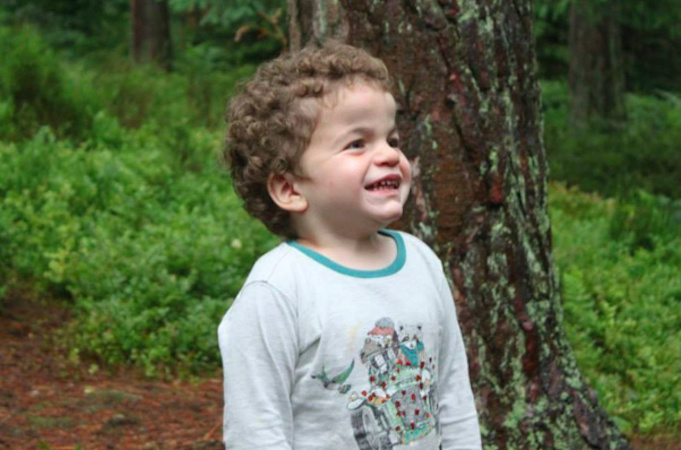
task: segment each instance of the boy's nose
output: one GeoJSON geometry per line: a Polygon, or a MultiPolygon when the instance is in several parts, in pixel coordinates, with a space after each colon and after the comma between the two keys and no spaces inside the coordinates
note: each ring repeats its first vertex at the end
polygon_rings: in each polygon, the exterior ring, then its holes
{"type": "Polygon", "coordinates": [[[390,145],[386,143],[381,145],[377,152],[376,159],[377,164],[382,165],[384,164],[393,166],[398,164],[400,160],[400,156],[401,152],[398,148],[390,146],[390,145]]]}

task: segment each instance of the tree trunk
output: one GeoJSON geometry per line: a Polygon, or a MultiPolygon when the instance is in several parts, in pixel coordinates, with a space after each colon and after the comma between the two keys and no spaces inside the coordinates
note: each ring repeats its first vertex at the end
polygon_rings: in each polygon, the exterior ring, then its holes
{"type": "Polygon", "coordinates": [[[407,156],[414,161],[415,181],[401,226],[420,236],[440,254],[453,284],[453,292],[468,352],[470,368],[486,448],[554,449],[628,449],[627,441],[599,407],[594,393],[581,377],[562,327],[563,316],[557,277],[553,267],[551,235],[547,205],[547,166],[541,133],[540,93],[537,81],[530,0],[489,1],[417,0],[367,2],[363,0],[289,0],[291,44],[295,48],[306,42],[319,42],[331,36],[365,48],[385,61],[397,81],[398,123],[407,156]]]}
{"type": "Polygon", "coordinates": [[[131,39],[131,53],[133,61],[138,64],[154,63],[167,70],[171,70],[172,58],[172,51],[169,18],[169,10],[167,2],[162,0],[130,0],[132,38],[131,39]]]}
{"type": "Polygon", "coordinates": [[[571,124],[579,128],[583,126],[594,116],[617,122],[623,121],[626,117],[624,98],[624,83],[623,48],[617,3],[613,1],[600,5],[595,5],[589,0],[573,0],[571,4],[569,37],[570,59],[569,63],[570,115],[571,124]]]}

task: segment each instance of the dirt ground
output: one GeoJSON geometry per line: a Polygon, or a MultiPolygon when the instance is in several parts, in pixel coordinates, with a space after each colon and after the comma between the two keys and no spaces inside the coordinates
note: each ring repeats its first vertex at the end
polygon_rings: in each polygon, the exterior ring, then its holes
{"type": "MultiPolygon", "coordinates": [[[[197,383],[148,380],[131,369],[122,369],[113,374],[102,371],[92,374],[87,369],[87,364],[77,366],[67,362],[65,355],[52,345],[54,332],[68,321],[67,309],[50,304],[43,304],[19,293],[10,293],[0,305],[0,449],[82,450],[97,449],[137,449],[148,450],[183,449],[202,450],[223,449],[221,442],[221,381],[219,377],[205,378],[197,383]]],[[[631,445],[638,450],[681,450],[681,444],[676,440],[662,437],[648,438],[634,436],[631,445]]]]}
{"type": "Polygon", "coordinates": [[[79,367],[67,362],[65,356],[53,347],[51,337],[56,329],[68,320],[67,309],[32,301],[17,293],[11,293],[2,303],[0,311],[0,449],[142,449],[146,450],[169,449],[225,449],[221,442],[221,378],[205,378],[197,383],[150,380],[130,369],[122,369],[113,374],[100,371],[92,375],[85,367],[79,367]]]}

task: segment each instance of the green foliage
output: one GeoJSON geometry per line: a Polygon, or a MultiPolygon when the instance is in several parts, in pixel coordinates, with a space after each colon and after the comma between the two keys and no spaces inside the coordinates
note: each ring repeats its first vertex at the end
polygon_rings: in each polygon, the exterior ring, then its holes
{"type": "Polygon", "coordinates": [[[673,201],[666,197],[653,195],[643,190],[637,190],[625,200],[617,203],[609,229],[611,237],[616,240],[627,244],[632,254],[640,249],[653,250],[659,246],[664,246],[669,241],[678,237],[681,229],[681,200],[673,201]]]}
{"type": "MultiPolygon", "coordinates": [[[[677,0],[665,0],[654,2],[639,0],[614,1],[610,0],[593,0],[583,4],[595,19],[601,14],[611,14],[609,4],[615,4],[619,12],[624,55],[626,86],[627,91],[655,93],[659,89],[676,92],[681,91],[681,83],[678,75],[681,70],[681,61],[675,57],[676,50],[681,44],[681,29],[678,25],[681,20],[681,6],[677,0]]],[[[534,5],[534,34],[537,41],[537,54],[539,62],[540,76],[547,79],[565,79],[568,73],[569,51],[568,47],[570,10],[571,0],[535,0],[534,5]]]]}
{"type": "Polygon", "coordinates": [[[198,10],[205,11],[202,18],[203,23],[207,23],[215,25],[219,25],[228,30],[235,30],[247,23],[259,23],[266,16],[272,16],[276,10],[284,10],[286,6],[286,2],[281,0],[168,0],[172,9],[177,12],[184,12],[194,10],[198,10]]]}
{"type": "Polygon", "coordinates": [[[182,66],[208,63],[214,69],[222,70],[227,67],[234,67],[259,63],[278,56],[286,46],[285,0],[168,0],[174,16],[173,25],[176,36],[174,40],[178,41],[176,47],[181,49],[177,58],[182,66]]]}
{"type": "Polygon", "coordinates": [[[79,146],[58,139],[45,127],[32,140],[17,144],[0,144],[0,224],[0,236],[4,263],[19,277],[33,279],[36,285],[73,298],[77,318],[68,336],[74,357],[79,354],[94,355],[106,364],[131,362],[143,367],[148,374],[162,374],[176,366],[196,372],[215,365],[219,358],[214,334],[217,323],[241,285],[255,257],[276,242],[264,229],[251,221],[242,210],[229,181],[216,162],[216,149],[220,148],[219,134],[185,128],[185,154],[180,155],[153,123],[133,131],[122,130],[114,118],[101,112],[96,119],[93,139],[79,146]]]}
{"type": "Polygon", "coordinates": [[[77,55],[105,48],[112,49],[124,42],[128,33],[127,20],[127,0],[12,0],[3,3],[0,12],[0,23],[13,24],[31,24],[39,27],[44,38],[51,46],[72,51],[77,55]]]}
{"type": "Polygon", "coordinates": [[[629,0],[618,2],[622,11],[623,20],[623,24],[635,29],[649,31],[661,30],[667,33],[672,38],[677,38],[681,37],[681,29],[677,26],[681,20],[681,8],[676,0],[659,0],[655,2],[650,2],[642,0],[629,0]]]}
{"type": "Polygon", "coordinates": [[[225,108],[227,101],[227,93],[231,92],[238,81],[251,75],[255,70],[255,66],[250,64],[233,65],[226,65],[222,59],[221,52],[215,47],[208,45],[198,45],[187,50],[177,63],[178,69],[185,87],[186,97],[189,109],[198,122],[205,126],[212,127],[223,125],[225,108]]]}
{"type": "Polygon", "coordinates": [[[115,54],[65,66],[34,30],[22,28],[18,33],[0,28],[0,47],[8,62],[0,68],[2,96],[0,118],[0,195],[0,297],[16,282],[30,281],[35,289],[49,289],[52,294],[73,300],[76,321],[65,337],[74,358],[84,355],[98,358],[104,365],[128,362],[142,366],[148,374],[164,374],[175,368],[195,372],[215,367],[218,359],[214,328],[241,284],[254,258],[276,241],[263,229],[245,216],[225,174],[218,166],[216,153],[221,147],[220,134],[206,129],[221,124],[226,97],[237,80],[253,71],[251,65],[232,69],[215,65],[211,55],[187,52],[180,62],[181,73],[166,74],[149,67],[133,67],[127,60],[115,54]]]}
{"type": "Polygon", "coordinates": [[[666,210],[669,205],[647,194],[639,193],[633,203],[616,202],[554,184],[550,191],[555,256],[563,290],[566,329],[582,372],[598,393],[601,401],[620,426],[627,432],[649,433],[664,430],[675,432],[681,422],[681,319],[681,239],[678,216],[668,216],[666,210]],[[667,219],[676,221],[673,226],[667,219]]]}
{"type": "Polygon", "coordinates": [[[568,19],[570,0],[541,0],[534,3],[534,23],[533,32],[537,43],[536,50],[539,63],[540,75],[544,78],[563,78],[567,76],[569,58],[568,41],[568,19]]]}
{"type": "Polygon", "coordinates": [[[244,27],[235,29],[226,29],[219,25],[207,23],[190,33],[194,35],[191,44],[186,46],[177,59],[180,65],[187,62],[204,64],[208,61],[211,66],[220,70],[224,68],[258,64],[266,60],[274,58],[280,54],[285,47],[281,37],[283,37],[283,31],[277,27],[271,27],[273,31],[267,31],[260,22],[270,23],[269,15],[257,22],[244,24],[244,27]],[[191,61],[198,57],[198,61],[191,61]]]}
{"type": "Polygon", "coordinates": [[[40,36],[31,28],[22,27],[16,30],[0,27],[0,52],[3,56],[3,62],[0,68],[0,139],[17,139],[31,136],[40,126],[48,125],[60,136],[82,137],[88,130],[92,119],[94,106],[87,91],[79,88],[65,72],[53,51],[45,45],[40,36]]]}
{"type": "Polygon", "coordinates": [[[628,195],[632,187],[673,198],[681,198],[681,154],[678,150],[678,144],[681,140],[681,98],[668,93],[659,98],[636,95],[627,95],[628,122],[620,129],[604,124],[595,123],[579,134],[568,126],[568,94],[566,84],[559,82],[544,81],[542,85],[545,123],[545,142],[552,178],[579,186],[582,190],[599,192],[606,196],[628,195]]]}
{"type": "Polygon", "coordinates": [[[178,73],[166,74],[153,67],[134,67],[127,58],[114,54],[67,65],[42,40],[36,32],[29,28],[21,28],[17,31],[0,27],[0,50],[4,59],[0,69],[0,139],[13,140],[30,138],[40,127],[49,126],[58,137],[67,137],[80,141],[91,138],[102,139],[103,135],[92,128],[102,126],[94,119],[112,116],[124,127],[138,128],[147,123],[154,123],[181,153],[186,141],[185,131],[189,125],[215,127],[222,124],[227,95],[238,81],[253,72],[254,66],[246,65],[231,68],[222,62],[210,46],[197,46],[186,52],[178,62],[178,73]]]}
{"type": "MultiPolygon", "coordinates": [[[[260,0],[256,1],[234,0],[226,1],[206,0],[168,0],[172,12],[171,23],[174,57],[185,63],[193,58],[194,49],[198,47],[201,53],[206,46],[210,49],[211,59],[219,64],[220,71],[242,65],[258,63],[276,56],[285,48],[286,40],[285,0],[260,0]]],[[[127,57],[130,31],[129,4],[128,0],[13,0],[0,5],[0,24],[15,26],[29,24],[38,28],[47,43],[77,60],[86,55],[90,58],[106,58],[108,53],[114,51],[127,57]]]]}
{"type": "Polygon", "coordinates": [[[90,61],[78,74],[81,86],[96,86],[99,105],[110,115],[116,117],[121,125],[127,128],[137,128],[152,122],[180,152],[185,143],[184,130],[189,126],[196,126],[213,128],[224,124],[224,112],[228,95],[238,81],[251,74],[255,70],[253,65],[232,66],[226,65],[220,60],[220,54],[209,46],[197,46],[185,51],[176,64],[177,71],[168,74],[153,66],[134,66],[128,59],[116,54],[90,61]]]}

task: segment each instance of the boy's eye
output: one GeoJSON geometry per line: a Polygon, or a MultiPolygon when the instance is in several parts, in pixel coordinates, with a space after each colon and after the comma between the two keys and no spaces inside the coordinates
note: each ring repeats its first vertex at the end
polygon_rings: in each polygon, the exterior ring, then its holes
{"type": "Polygon", "coordinates": [[[364,148],[365,144],[365,141],[361,139],[360,139],[353,141],[345,147],[347,148],[345,149],[359,149],[364,148]]]}
{"type": "Polygon", "coordinates": [[[388,144],[389,145],[394,148],[399,148],[400,146],[400,142],[399,138],[391,138],[387,140],[388,144]]]}

